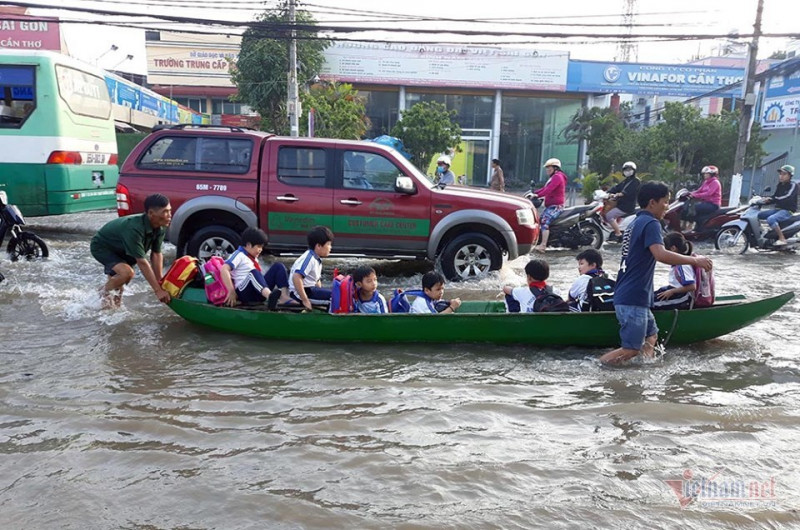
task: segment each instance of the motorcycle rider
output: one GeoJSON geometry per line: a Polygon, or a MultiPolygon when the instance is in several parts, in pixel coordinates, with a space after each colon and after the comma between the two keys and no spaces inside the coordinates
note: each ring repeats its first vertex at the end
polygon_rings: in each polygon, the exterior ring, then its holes
{"type": "Polygon", "coordinates": [[[446,155],[442,155],[437,160],[436,175],[438,179],[437,184],[449,185],[455,183],[455,177],[454,172],[450,171],[451,161],[450,157],[446,155]]]}
{"type": "Polygon", "coordinates": [[[605,218],[613,228],[613,233],[609,237],[609,241],[622,242],[622,233],[618,223],[618,219],[634,212],[639,188],[641,183],[640,179],[636,175],[637,165],[631,161],[626,161],[622,167],[622,172],[625,179],[608,190],[609,198],[615,198],[617,202],[616,206],[606,213],[605,218]]]}
{"type": "Polygon", "coordinates": [[[545,208],[540,218],[541,232],[541,243],[533,249],[539,252],[545,252],[550,231],[549,229],[550,225],[558,216],[564,208],[567,178],[561,169],[561,160],[554,158],[550,158],[545,162],[544,167],[549,177],[544,187],[534,191],[534,196],[543,197],[545,208]]]}
{"type": "Polygon", "coordinates": [[[769,226],[777,232],[778,240],[773,244],[776,246],[783,246],[787,244],[786,239],[781,230],[779,223],[784,220],[788,219],[798,210],[798,184],[791,180],[796,169],[790,165],[784,165],[778,170],[779,176],[779,180],[774,195],[766,199],[765,203],[775,205],[773,209],[762,211],[758,213],[758,219],[766,219],[769,226]]]}
{"type": "Polygon", "coordinates": [[[714,212],[720,208],[721,204],[722,187],[718,177],[718,167],[711,165],[703,167],[701,173],[705,179],[697,190],[690,192],[689,196],[697,201],[695,205],[695,213],[691,220],[697,221],[701,219],[710,217],[714,212]]]}

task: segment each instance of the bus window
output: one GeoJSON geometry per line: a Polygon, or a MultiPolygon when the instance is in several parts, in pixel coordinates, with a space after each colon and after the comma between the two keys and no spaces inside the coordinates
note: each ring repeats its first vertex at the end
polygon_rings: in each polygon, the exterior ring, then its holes
{"type": "Polygon", "coordinates": [[[99,77],[61,64],[55,66],[59,94],[72,112],[86,116],[105,119],[109,118],[111,111],[111,101],[105,81],[99,77]]]}
{"type": "Polygon", "coordinates": [[[0,65],[0,128],[20,128],[36,108],[34,72],[34,67],[28,66],[14,66],[0,65]]]}

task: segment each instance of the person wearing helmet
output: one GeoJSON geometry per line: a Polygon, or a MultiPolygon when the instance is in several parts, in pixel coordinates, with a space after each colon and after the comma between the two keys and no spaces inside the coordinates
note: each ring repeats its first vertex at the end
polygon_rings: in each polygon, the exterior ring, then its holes
{"type": "Polygon", "coordinates": [[[718,170],[716,166],[711,165],[705,167],[701,170],[704,180],[701,186],[696,190],[692,192],[688,195],[697,201],[695,205],[695,214],[692,220],[697,220],[708,217],[720,208],[721,202],[722,189],[721,184],[718,178],[718,170]]]}
{"type": "Polygon", "coordinates": [[[442,155],[437,160],[436,176],[438,185],[449,185],[455,183],[455,174],[450,170],[451,162],[450,156],[442,155]]]}
{"type": "Polygon", "coordinates": [[[544,187],[534,191],[534,195],[543,198],[545,208],[540,218],[541,234],[541,240],[539,245],[533,248],[539,252],[545,252],[549,235],[549,227],[553,220],[555,220],[564,208],[567,179],[566,175],[562,172],[560,159],[550,158],[545,162],[544,167],[549,177],[544,187]]]}
{"type": "Polygon", "coordinates": [[[779,224],[780,222],[790,218],[798,210],[798,198],[800,185],[792,180],[795,169],[792,165],[784,165],[778,170],[779,176],[779,180],[774,195],[766,199],[767,203],[775,204],[774,208],[759,212],[758,219],[766,219],[769,226],[776,231],[778,238],[774,245],[777,246],[783,246],[787,244],[786,238],[783,234],[779,224]]]}
{"type": "Polygon", "coordinates": [[[624,180],[620,182],[608,190],[609,196],[616,199],[616,206],[606,213],[605,217],[613,229],[613,233],[609,237],[609,241],[622,242],[622,233],[618,223],[618,219],[634,212],[636,207],[636,201],[641,181],[636,175],[637,166],[634,162],[628,161],[623,164],[622,169],[624,180]]]}

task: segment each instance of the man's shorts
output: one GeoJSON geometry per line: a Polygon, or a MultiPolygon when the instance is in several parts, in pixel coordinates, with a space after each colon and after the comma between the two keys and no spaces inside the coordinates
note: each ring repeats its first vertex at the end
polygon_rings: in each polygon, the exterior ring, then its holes
{"type": "Polygon", "coordinates": [[[556,206],[550,206],[546,207],[541,216],[540,223],[542,230],[548,230],[551,223],[560,214],[563,209],[563,205],[558,205],[556,206]]]}
{"type": "Polygon", "coordinates": [[[615,305],[615,311],[620,327],[621,348],[639,351],[644,344],[647,337],[657,334],[658,332],[654,317],[650,308],[638,306],[626,305],[615,305]]]}
{"type": "Polygon", "coordinates": [[[133,267],[137,261],[126,256],[122,256],[105,246],[92,241],[90,245],[90,251],[93,257],[104,266],[104,272],[109,276],[113,276],[117,274],[113,269],[114,266],[120,263],[125,263],[133,267]]]}

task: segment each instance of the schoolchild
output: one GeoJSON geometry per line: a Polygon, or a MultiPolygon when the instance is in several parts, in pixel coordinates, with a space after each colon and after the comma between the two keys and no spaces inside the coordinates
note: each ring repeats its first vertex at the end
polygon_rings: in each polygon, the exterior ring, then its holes
{"type": "Polygon", "coordinates": [[[274,263],[264,275],[257,259],[268,242],[267,234],[261,229],[250,227],[243,231],[241,235],[242,245],[230,255],[222,267],[221,278],[228,290],[228,296],[224,303],[229,306],[234,306],[239,301],[243,303],[262,303],[269,300],[271,309],[277,304],[285,304],[293,300],[289,297],[288,284],[288,275],[285,265],[279,262],[274,263]]]}
{"type": "Polygon", "coordinates": [[[665,248],[660,221],[664,216],[669,206],[670,192],[666,184],[656,181],[642,183],[638,195],[638,202],[641,209],[623,235],[621,263],[617,277],[614,298],[615,311],[620,327],[621,347],[607,353],[599,359],[603,364],[615,364],[631,359],[642,351],[649,356],[653,356],[658,330],[651,310],[654,300],[653,280],[656,261],[671,265],[687,264],[709,270],[713,267],[710,258],[699,256],[688,256],[669,251],[665,248]]]}
{"type": "MultiPolygon", "coordinates": [[[[672,265],[668,281],[669,285],[662,287],[655,291],[654,308],[659,309],[686,309],[690,307],[696,288],[695,272],[692,266],[685,264],[681,265],[672,265]]],[[[670,251],[689,256],[692,256],[692,244],[686,240],[680,232],[671,232],[664,237],[664,247],[670,251]]]]}
{"type": "Polygon", "coordinates": [[[354,312],[359,313],[389,313],[390,309],[383,295],[378,292],[378,282],[376,272],[372,267],[366,266],[362,266],[355,269],[352,274],[352,278],[355,286],[354,312]]]}
{"type": "Polygon", "coordinates": [[[545,282],[549,276],[549,266],[547,262],[541,259],[532,259],[525,265],[525,270],[527,282],[527,286],[517,287],[505,286],[503,289],[507,311],[511,313],[526,312],[535,312],[534,306],[538,295],[548,292],[553,293],[552,287],[545,282]]]}
{"type": "Polygon", "coordinates": [[[307,238],[308,248],[294,263],[291,268],[289,292],[292,297],[303,305],[308,310],[312,310],[312,303],[328,303],[331,298],[331,289],[321,288],[322,259],[330,255],[334,236],[331,230],[324,226],[317,226],[308,231],[307,238]]]}
{"type": "Polygon", "coordinates": [[[460,307],[461,303],[460,298],[455,298],[449,301],[449,305],[441,311],[437,310],[436,302],[442,300],[444,293],[445,278],[434,270],[423,274],[422,281],[423,295],[416,297],[409,310],[410,313],[436,314],[454,313],[460,307]]]}
{"type": "Polygon", "coordinates": [[[571,310],[579,312],[586,310],[589,302],[587,298],[587,290],[590,280],[595,277],[605,277],[606,275],[602,268],[603,262],[603,258],[599,251],[592,249],[587,249],[577,254],[576,259],[580,275],[573,283],[569,290],[568,302],[571,310]]]}

